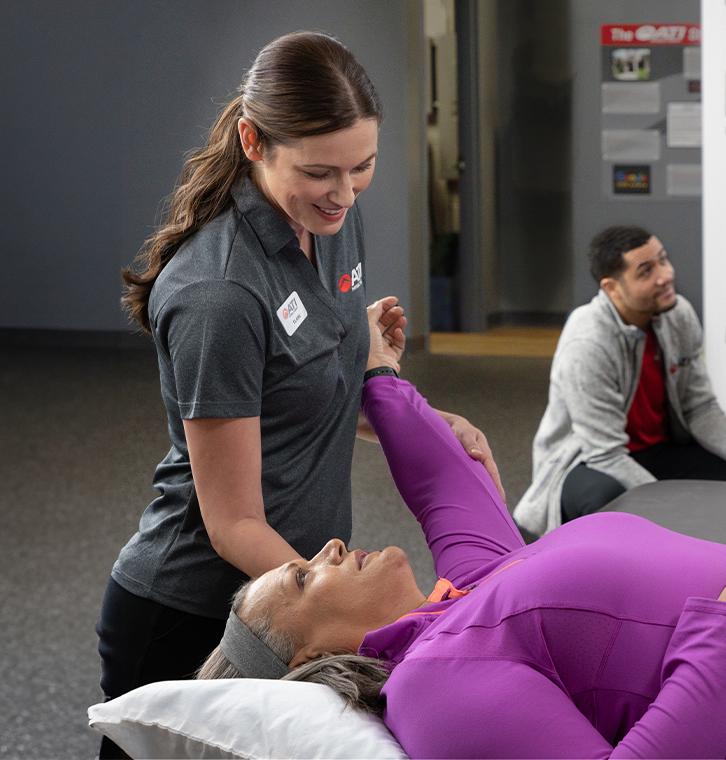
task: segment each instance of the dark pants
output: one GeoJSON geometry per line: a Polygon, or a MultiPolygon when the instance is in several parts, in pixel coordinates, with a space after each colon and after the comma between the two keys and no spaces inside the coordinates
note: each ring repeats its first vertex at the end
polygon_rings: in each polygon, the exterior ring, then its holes
{"type": "MultiPolygon", "coordinates": [[[[666,441],[637,452],[633,452],[629,455],[659,480],[676,479],[726,480],[726,460],[707,451],[697,443],[679,444],[666,441]]],[[[588,467],[584,464],[579,464],[569,473],[564,482],[561,499],[562,522],[566,522],[580,516],[597,511],[621,494],[627,489],[615,478],[588,467]]]]}
{"type": "MultiPolygon", "coordinates": [[[[182,612],[132,594],[110,579],[105,594],[100,618],[96,627],[99,638],[99,651],[102,661],[101,687],[107,700],[117,697],[145,684],[165,680],[178,680],[191,678],[212,650],[220,643],[225,627],[225,621],[182,612]]],[[[100,758],[126,758],[126,754],[105,736],[101,743],[100,758]]]]}

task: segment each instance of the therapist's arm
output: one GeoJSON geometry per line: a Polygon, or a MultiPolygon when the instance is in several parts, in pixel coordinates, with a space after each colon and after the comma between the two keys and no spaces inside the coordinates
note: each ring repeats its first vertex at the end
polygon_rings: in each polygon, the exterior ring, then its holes
{"type": "Polygon", "coordinates": [[[255,577],[301,556],[266,522],[261,485],[261,445],[259,417],[223,419],[197,419],[183,420],[190,457],[193,476],[203,520],[213,548],[225,560],[251,577],[255,577]]]}

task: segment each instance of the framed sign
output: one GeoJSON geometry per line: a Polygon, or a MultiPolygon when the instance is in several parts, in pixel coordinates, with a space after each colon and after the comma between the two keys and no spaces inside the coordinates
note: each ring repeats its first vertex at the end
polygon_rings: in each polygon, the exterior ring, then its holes
{"type": "Polygon", "coordinates": [[[603,24],[600,29],[601,57],[601,138],[602,192],[609,198],[638,202],[655,199],[700,197],[701,171],[701,89],[700,24],[603,24]]]}

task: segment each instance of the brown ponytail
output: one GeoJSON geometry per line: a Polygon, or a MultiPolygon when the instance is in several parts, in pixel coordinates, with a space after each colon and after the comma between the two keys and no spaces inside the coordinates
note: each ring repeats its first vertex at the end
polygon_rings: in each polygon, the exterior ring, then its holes
{"type": "Polygon", "coordinates": [[[150,291],[159,274],[178,249],[184,240],[224,210],[231,199],[230,189],[235,180],[248,168],[249,163],[242,150],[236,126],[241,115],[241,95],[227,106],[213,128],[206,146],[193,152],[186,161],[178,184],[167,204],[167,219],[145,243],[136,259],[139,272],[129,267],[121,271],[126,290],[122,302],[131,318],[137,320],[146,332],[150,332],[148,305],[150,291]]]}

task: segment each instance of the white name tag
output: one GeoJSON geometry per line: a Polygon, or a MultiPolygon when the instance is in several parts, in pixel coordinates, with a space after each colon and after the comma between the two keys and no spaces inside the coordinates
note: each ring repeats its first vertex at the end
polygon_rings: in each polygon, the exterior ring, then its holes
{"type": "Polygon", "coordinates": [[[282,324],[288,336],[292,336],[306,318],[308,314],[301,300],[296,291],[293,291],[279,308],[276,313],[282,324]]]}

